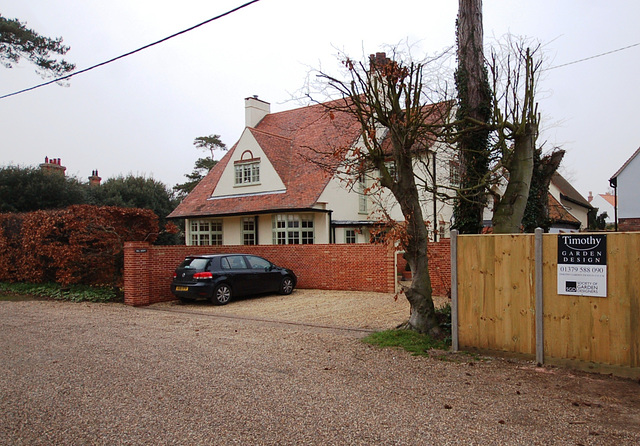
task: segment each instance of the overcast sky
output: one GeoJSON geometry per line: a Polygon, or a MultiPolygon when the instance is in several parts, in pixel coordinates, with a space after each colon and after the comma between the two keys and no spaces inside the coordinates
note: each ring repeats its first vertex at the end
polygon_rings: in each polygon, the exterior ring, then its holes
{"type": "MultiPolygon", "coordinates": [[[[192,170],[195,160],[205,154],[192,145],[195,137],[218,133],[229,148],[235,143],[244,127],[244,98],[255,94],[271,104],[272,112],[298,107],[301,103],[294,99],[305,83],[310,68],[338,69],[338,49],[356,58],[385,49],[387,45],[410,42],[413,55],[433,54],[455,44],[456,0],[323,0],[263,0],[245,9],[142,52],[73,78],[68,88],[52,85],[0,100],[0,165],[35,166],[49,158],[61,158],[69,174],[84,180],[97,168],[103,179],[128,173],[149,175],[171,186],[184,180],[184,175],[192,170]]],[[[640,45],[622,51],[547,71],[541,84],[539,100],[544,119],[541,139],[550,148],[558,145],[567,151],[562,172],[584,196],[608,191],[608,180],[640,145],[640,128],[638,124],[640,45]]],[[[0,0],[0,13],[6,18],[17,18],[44,36],[61,37],[71,49],[65,58],[83,69],[160,39],[241,5],[246,0],[109,0],[0,0]]],[[[485,41],[510,33],[536,39],[544,44],[550,67],[560,65],[640,43],[640,3],[636,0],[484,0],[485,41]]],[[[44,82],[25,60],[10,70],[0,66],[0,96],[44,82]]]]}

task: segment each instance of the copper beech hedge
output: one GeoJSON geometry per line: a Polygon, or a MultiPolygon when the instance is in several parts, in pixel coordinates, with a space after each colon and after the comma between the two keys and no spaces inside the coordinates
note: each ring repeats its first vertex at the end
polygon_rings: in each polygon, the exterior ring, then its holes
{"type": "Polygon", "coordinates": [[[124,257],[124,241],[155,241],[158,234],[158,218],[151,210],[114,207],[101,207],[86,205],[75,205],[61,210],[38,211],[27,213],[0,213],[0,281],[41,283],[46,282],[56,282],[62,285],[78,284],[112,286],[121,286],[124,257]]]}

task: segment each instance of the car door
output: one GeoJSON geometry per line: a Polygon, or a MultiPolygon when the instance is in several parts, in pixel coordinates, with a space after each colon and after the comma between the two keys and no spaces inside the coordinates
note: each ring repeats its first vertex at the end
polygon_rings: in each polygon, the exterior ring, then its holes
{"type": "Polygon", "coordinates": [[[235,295],[243,295],[250,294],[252,291],[251,278],[252,270],[248,268],[243,255],[229,255],[221,258],[220,261],[221,269],[226,277],[235,295]]]}
{"type": "Polygon", "coordinates": [[[251,270],[250,280],[251,282],[250,286],[252,290],[251,292],[257,294],[277,291],[279,287],[281,278],[282,277],[279,271],[273,268],[273,265],[267,260],[261,257],[248,255],[246,259],[248,265],[251,270]]]}

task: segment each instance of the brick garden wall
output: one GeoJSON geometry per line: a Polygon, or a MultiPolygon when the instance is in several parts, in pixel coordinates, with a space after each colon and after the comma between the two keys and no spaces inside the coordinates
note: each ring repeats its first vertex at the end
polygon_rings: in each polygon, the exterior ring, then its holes
{"type": "Polygon", "coordinates": [[[155,246],[142,242],[127,242],[125,247],[124,287],[126,304],[137,306],[150,304],[175,299],[169,290],[175,268],[187,255],[238,252],[262,256],[280,266],[292,269],[298,277],[298,288],[362,291],[390,293],[395,292],[396,280],[394,253],[386,246],[373,244],[288,245],[228,246],[155,246]]]}
{"type": "MultiPolygon", "coordinates": [[[[451,270],[450,247],[450,239],[443,239],[438,242],[430,242],[427,249],[428,253],[429,267],[430,276],[432,283],[433,295],[438,296],[450,296],[451,286],[451,270]]],[[[397,254],[397,271],[399,276],[405,270],[406,262],[401,253],[397,254]]]]}
{"type": "Polygon", "coordinates": [[[640,231],[640,218],[619,218],[618,225],[618,230],[621,232],[625,232],[640,231]]]}

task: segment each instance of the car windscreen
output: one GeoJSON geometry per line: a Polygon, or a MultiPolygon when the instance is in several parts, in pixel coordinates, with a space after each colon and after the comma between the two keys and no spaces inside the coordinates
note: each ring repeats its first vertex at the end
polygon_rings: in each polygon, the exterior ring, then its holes
{"type": "Polygon", "coordinates": [[[193,269],[201,271],[204,271],[206,267],[210,260],[205,258],[186,258],[180,266],[180,268],[189,269],[193,269]]]}

